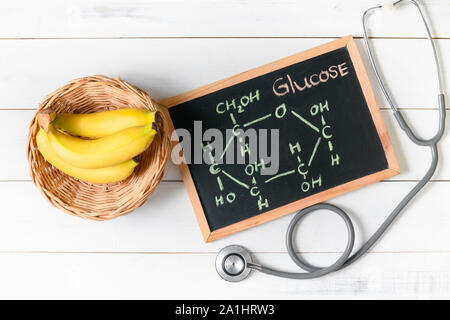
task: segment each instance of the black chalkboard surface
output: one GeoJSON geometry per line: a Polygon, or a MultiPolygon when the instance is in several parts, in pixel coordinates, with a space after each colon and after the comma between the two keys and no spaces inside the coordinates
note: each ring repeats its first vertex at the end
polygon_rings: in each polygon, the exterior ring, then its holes
{"type": "Polygon", "coordinates": [[[211,241],[368,184],[398,174],[399,169],[392,147],[355,44],[351,37],[346,37],[239,75],[161,102],[168,107],[173,126],[179,135],[186,163],[180,165],[205,241],[211,241]],[[223,138],[208,137],[208,128],[223,134],[223,138]],[[267,139],[267,150],[260,146],[267,139]]]}

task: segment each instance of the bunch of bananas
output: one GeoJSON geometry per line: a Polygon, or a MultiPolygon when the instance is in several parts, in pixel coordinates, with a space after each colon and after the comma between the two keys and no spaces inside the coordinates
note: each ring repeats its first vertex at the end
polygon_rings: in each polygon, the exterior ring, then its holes
{"type": "Polygon", "coordinates": [[[104,184],[118,182],[130,176],[139,162],[139,155],[149,147],[158,131],[161,118],[159,112],[131,108],[86,114],[74,114],[56,113],[48,110],[38,113],[37,118],[40,128],[36,138],[38,149],[45,159],[56,168],[73,177],[91,183],[104,184]]]}

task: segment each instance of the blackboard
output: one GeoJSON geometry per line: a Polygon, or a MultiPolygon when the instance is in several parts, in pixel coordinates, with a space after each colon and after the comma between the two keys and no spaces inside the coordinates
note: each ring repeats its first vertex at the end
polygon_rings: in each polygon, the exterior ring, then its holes
{"type": "Polygon", "coordinates": [[[168,107],[173,129],[182,129],[192,137],[189,150],[183,149],[186,163],[181,163],[180,168],[199,222],[205,241],[211,241],[366,185],[399,173],[399,167],[355,43],[351,37],[346,37],[181,95],[159,102],[168,107]],[[248,145],[249,137],[238,133],[238,129],[246,130],[253,129],[259,142],[265,132],[268,142],[268,151],[261,156],[255,148],[251,159],[248,145]],[[223,135],[222,149],[217,151],[198,137],[194,137],[199,124],[203,133],[212,128],[218,129],[223,135]],[[196,150],[209,155],[209,162],[193,163],[196,150]],[[274,129],[278,135],[271,140],[274,129]],[[239,153],[242,161],[236,164],[239,153]],[[230,154],[228,161],[221,158],[230,154]]]}

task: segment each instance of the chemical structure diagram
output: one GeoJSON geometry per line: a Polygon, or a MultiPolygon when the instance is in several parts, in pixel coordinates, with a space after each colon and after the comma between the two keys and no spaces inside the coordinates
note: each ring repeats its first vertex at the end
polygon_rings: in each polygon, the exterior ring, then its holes
{"type": "Polygon", "coordinates": [[[252,198],[256,200],[259,211],[270,208],[270,201],[265,194],[262,186],[296,173],[301,179],[299,190],[304,193],[322,187],[322,174],[313,177],[309,170],[313,164],[317,151],[322,144],[326,145],[329,153],[331,166],[340,166],[340,156],[336,151],[333,142],[332,126],[326,122],[326,113],[330,111],[330,106],[327,100],[315,104],[310,107],[308,116],[303,116],[284,103],[276,106],[272,112],[245,123],[241,124],[236,120],[240,113],[245,112],[247,106],[254,102],[260,101],[260,92],[256,91],[238,99],[219,103],[216,108],[217,114],[228,114],[233,126],[233,136],[228,140],[220,157],[222,159],[235,138],[240,141],[240,152],[242,156],[250,152],[249,146],[243,141],[241,128],[249,128],[254,124],[273,118],[280,119],[287,117],[295,117],[306,129],[314,131],[316,139],[313,149],[309,151],[302,149],[302,144],[299,140],[287,142],[291,155],[297,161],[298,165],[290,170],[271,176],[258,184],[256,177],[265,166],[264,159],[245,165],[243,175],[245,179],[237,178],[229,173],[226,169],[220,167],[214,159],[211,146],[207,144],[202,146],[203,152],[207,153],[211,161],[209,171],[216,179],[219,192],[215,197],[216,208],[236,201],[236,193],[231,190],[225,190],[224,179],[241,188],[245,188],[252,198]]]}

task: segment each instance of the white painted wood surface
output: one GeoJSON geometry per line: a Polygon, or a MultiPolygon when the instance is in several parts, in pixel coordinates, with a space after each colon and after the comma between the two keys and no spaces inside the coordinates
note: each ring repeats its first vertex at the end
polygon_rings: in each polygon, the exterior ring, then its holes
{"type": "MultiPolygon", "coordinates": [[[[145,205],[128,216],[101,223],[78,219],[64,214],[47,204],[31,183],[27,170],[25,143],[29,121],[42,97],[75,77],[97,74],[123,78],[145,89],[156,99],[165,98],[249,69],[347,34],[361,35],[360,19],[363,9],[379,1],[312,0],[216,1],[86,1],[0,1],[0,144],[2,151],[0,167],[0,298],[287,298],[298,299],[321,298],[450,298],[450,168],[450,141],[446,135],[440,146],[441,162],[433,181],[407,209],[388,232],[366,257],[346,270],[317,280],[291,281],[255,274],[241,284],[226,283],[216,275],[213,266],[215,254],[224,245],[235,243],[243,244],[254,251],[256,260],[288,270],[296,270],[284,248],[284,232],[292,216],[285,217],[210,244],[204,244],[177,168],[170,163],[164,180],[145,205]]],[[[405,115],[424,136],[432,134],[437,125],[436,100],[437,89],[430,52],[413,10],[405,8],[394,15],[373,15],[371,34],[378,59],[390,86],[405,115]]],[[[348,211],[355,223],[357,248],[373,233],[397,202],[423,174],[430,158],[429,151],[412,144],[396,125],[376,85],[365,54],[362,52],[403,172],[400,176],[331,200],[348,211]]],[[[345,244],[345,227],[339,219],[326,212],[320,212],[304,220],[299,228],[298,247],[311,261],[324,265],[334,260],[345,244]]],[[[446,79],[446,91],[450,92],[448,73],[450,66],[450,2],[446,0],[427,0],[426,9],[432,19],[446,79]]]]}
{"type": "MultiPolygon", "coordinates": [[[[29,1],[1,1],[0,12],[4,13],[0,22],[0,38],[18,38],[103,37],[107,38],[128,37],[309,37],[340,37],[344,34],[362,35],[360,23],[362,12],[370,6],[378,5],[389,1],[363,0],[354,1],[342,0],[282,0],[195,0],[191,1],[175,0],[130,0],[69,0],[65,1],[53,0],[29,1]]],[[[419,37],[425,35],[421,24],[411,24],[418,13],[412,8],[406,7],[401,16],[390,14],[384,15],[377,13],[373,22],[375,26],[373,35],[381,37],[419,37]]],[[[434,18],[435,37],[450,37],[450,30],[448,20],[450,5],[447,0],[424,0],[427,11],[434,18]]]]}
{"type": "MultiPolygon", "coordinates": [[[[262,39],[258,38],[242,39],[229,38],[197,39],[169,39],[58,39],[6,40],[0,41],[0,87],[0,108],[34,108],[44,96],[74,78],[94,74],[106,74],[112,77],[120,77],[133,83],[148,91],[158,101],[180,92],[184,92],[330,41],[331,39],[306,38],[292,39],[262,39]]],[[[436,97],[437,89],[434,65],[427,39],[374,39],[373,45],[382,69],[400,106],[404,108],[431,108],[437,105],[436,97]],[[410,93],[420,91],[417,96],[410,93]]],[[[440,50],[442,63],[445,68],[450,68],[450,40],[440,39],[435,42],[440,50]]],[[[374,86],[380,106],[386,107],[380,90],[374,86]]],[[[363,40],[357,40],[360,51],[364,53],[363,40]]],[[[367,56],[363,54],[367,69],[369,65],[367,56]]],[[[370,72],[370,80],[375,83],[375,76],[370,72]]],[[[446,87],[449,92],[450,84],[447,80],[446,87]]]]}

